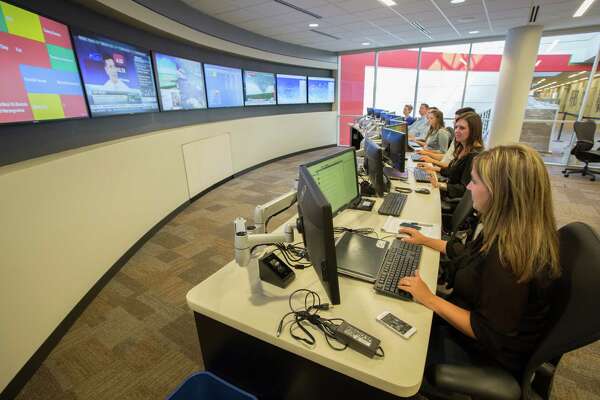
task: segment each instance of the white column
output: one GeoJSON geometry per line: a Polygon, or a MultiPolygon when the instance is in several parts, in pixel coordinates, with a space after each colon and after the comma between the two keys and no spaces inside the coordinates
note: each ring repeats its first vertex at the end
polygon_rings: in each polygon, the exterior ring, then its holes
{"type": "Polygon", "coordinates": [[[529,25],[510,29],[507,35],[500,70],[498,89],[494,105],[489,134],[488,147],[499,145],[518,142],[520,137],[529,93],[536,61],[543,27],[539,25],[529,25]]]}

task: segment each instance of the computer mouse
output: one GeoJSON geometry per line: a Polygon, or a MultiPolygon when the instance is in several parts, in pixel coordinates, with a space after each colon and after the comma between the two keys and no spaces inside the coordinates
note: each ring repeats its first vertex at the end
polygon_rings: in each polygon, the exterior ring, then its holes
{"type": "Polygon", "coordinates": [[[426,188],[418,188],[420,189],[415,189],[415,193],[424,194],[430,194],[430,191],[426,188]]]}

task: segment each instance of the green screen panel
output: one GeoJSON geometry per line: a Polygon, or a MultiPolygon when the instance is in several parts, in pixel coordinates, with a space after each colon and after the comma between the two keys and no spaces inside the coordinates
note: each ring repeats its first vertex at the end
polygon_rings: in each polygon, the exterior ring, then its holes
{"type": "Polygon", "coordinates": [[[54,45],[48,44],[46,45],[52,68],[58,70],[73,72],[77,73],[77,67],[74,54],[72,50],[54,45]]]}
{"type": "Polygon", "coordinates": [[[2,2],[1,6],[6,24],[9,33],[40,42],[45,42],[45,40],[39,17],[33,13],[6,3],[2,2]]]}

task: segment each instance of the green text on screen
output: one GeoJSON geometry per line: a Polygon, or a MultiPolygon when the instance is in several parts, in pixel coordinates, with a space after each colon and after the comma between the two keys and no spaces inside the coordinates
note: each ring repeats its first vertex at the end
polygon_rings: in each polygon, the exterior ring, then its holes
{"type": "Polygon", "coordinates": [[[355,164],[353,152],[349,151],[334,157],[323,161],[308,167],[309,172],[332,207],[332,212],[335,213],[341,208],[346,205],[358,195],[357,181],[355,164]]]}

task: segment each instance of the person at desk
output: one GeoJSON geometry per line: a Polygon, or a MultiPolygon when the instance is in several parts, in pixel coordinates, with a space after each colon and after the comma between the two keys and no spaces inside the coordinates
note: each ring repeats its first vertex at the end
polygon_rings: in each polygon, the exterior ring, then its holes
{"type": "Polygon", "coordinates": [[[428,114],[429,125],[429,129],[424,139],[417,139],[416,142],[427,149],[432,150],[437,150],[443,153],[447,151],[450,141],[450,135],[444,125],[443,114],[441,110],[431,108],[428,114]]]}
{"type": "Polygon", "coordinates": [[[403,116],[404,120],[408,126],[412,125],[416,120],[415,118],[411,116],[412,110],[413,110],[413,106],[408,104],[406,104],[403,109],[403,116]]]}
{"type": "Polygon", "coordinates": [[[439,172],[443,177],[447,178],[447,182],[438,182],[436,178],[431,180],[433,187],[439,188],[442,192],[442,199],[462,197],[471,178],[471,168],[474,157],[483,150],[482,129],[482,122],[480,116],[473,112],[468,112],[459,116],[455,123],[456,135],[453,159],[446,168],[433,165],[431,163],[421,162],[416,165],[432,174],[432,178],[436,177],[436,172],[439,172]]]}
{"type": "MultiPolygon", "coordinates": [[[[454,290],[446,300],[433,294],[418,275],[400,279],[399,288],[412,294],[413,299],[435,312],[426,365],[470,363],[480,361],[497,363],[519,378],[530,356],[543,336],[549,321],[550,299],[554,291],[554,281],[560,274],[557,234],[553,210],[550,180],[542,159],[534,149],[524,145],[499,146],[481,153],[474,159],[469,188],[472,195],[474,208],[480,213],[482,229],[473,241],[469,242],[465,251],[451,266],[453,270],[454,290]]],[[[427,246],[442,252],[453,252],[452,247],[444,241],[425,237],[413,229],[400,229],[411,236],[402,240],[427,246]]]]}
{"type": "MultiPolygon", "coordinates": [[[[443,168],[447,167],[454,158],[455,140],[452,140],[446,152],[442,153],[438,151],[424,149],[420,149],[416,150],[417,153],[422,155],[421,160],[423,162],[433,163],[432,164],[443,168]]],[[[476,112],[472,107],[465,107],[459,109],[455,112],[454,123],[458,120],[461,115],[470,112],[476,112]]]]}
{"type": "Polygon", "coordinates": [[[420,106],[419,111],[420,117],[413,122],[408,129],[408,136],[409,140],[414,140],[417,138],[424,138],[429,130],[429,124],[427,115],[429,110],[429,105],[423,102],[420,106]]]}

